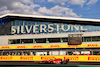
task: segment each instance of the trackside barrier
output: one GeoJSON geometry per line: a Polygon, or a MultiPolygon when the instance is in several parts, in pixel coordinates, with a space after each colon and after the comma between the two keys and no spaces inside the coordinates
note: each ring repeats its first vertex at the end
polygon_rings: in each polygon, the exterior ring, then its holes
{"type": "Polygon", "coordinates": [[[60,58],[66,60],[64,59],[69,59],[71,61],[77,61],[90,62],[100,62],[100,56],[98,55],[96,56],[90,55],[88,56],[0,56],[0,61],[39,61],[48,60],[56,58],[60,58]]]}
{"type": "Polygon", "coordinates": [[[0,46],[0,49],[38,49],[51,48],[87,48],[96,47],[100,47],[100,44],[87,44],[75,45],[65,45],[67,44],[63,45],[65,44],[61,44],[59,45],[36,45],[32,46],[34,45],[22,46],[0,46]]]}

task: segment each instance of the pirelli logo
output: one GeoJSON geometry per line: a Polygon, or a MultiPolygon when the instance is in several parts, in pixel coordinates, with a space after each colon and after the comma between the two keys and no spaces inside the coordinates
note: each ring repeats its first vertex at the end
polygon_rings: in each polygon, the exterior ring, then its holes
{"type": "Polygon", "coordinates": [[[41,57],[41,60],[47,60],[54,59],[56,57],[41,57]]]}
{"type": "Polygon", "coordinates": [[[79,57],[64,57],[64,60],[68,59],[71,60],[79,60],[79,57]]]}
{"type": "Polygon", "coordinates": [[[99,45],[97,44],[88,44],[88,47],[97,47],[99,45]]]}
{"type": "Polygon", "coordinates": [[[10,57],[0,57],[0,60],[12,60],[14,58],[10,57]]]}
{"type": "Polygon", "coordinates": [[[20,57],[20,60],[33,60],[33,57],[20,57]]]}
{"type": "Polygon", "coordinates": [[[88,57],[88,60],[100,60],[100,57],[88,57]]]}

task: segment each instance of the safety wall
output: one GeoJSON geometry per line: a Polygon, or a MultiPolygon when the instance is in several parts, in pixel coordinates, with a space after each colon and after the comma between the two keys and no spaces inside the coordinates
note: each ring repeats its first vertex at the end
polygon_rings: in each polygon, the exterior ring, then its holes
{"type": "Polygon", "coordinates": [[[0,61],[43,61],[53,59],[57,58],[55,59],[59,58],[64,59],[64,60],[69,59],[69,61],[75,61],[88,62],[100,62],[100,56],[96,55],[98,56],[91,56],[93,55],[89,56],[90,55],[86,56],[80,56],[78,55],[74,56],[70,55],[72,56],[0,56],[0,61]]]}

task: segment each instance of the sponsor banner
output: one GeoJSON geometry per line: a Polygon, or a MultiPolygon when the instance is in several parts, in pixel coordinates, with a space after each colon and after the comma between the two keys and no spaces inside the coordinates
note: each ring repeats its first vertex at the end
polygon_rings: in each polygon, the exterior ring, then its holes
{"type": "Polygon", "coordinates": [[[2,46],[1,49],[10,49],[10,46],[2,46]]]}
{"type": "Polygon", "coordinates": [[[14,58],[10,56],[2,56],[1,55],[0,60],[6,60],[4,61],[8,60],[12,60],[14,58]]]}
{"type": "Polygon", "coordinates": [[[100,44],[85,44],[84,47],[100,47],[100,44]]]}
{"type": "Polygon", "coordinates": [[[100,56],[92,56],[94,55],[88,56],[90,55],[84,56],[77,56],[79,55],[75,56],[71,55],[69,56],[65,55],[67,56],[0,56],[0,61],[43,61],[53,59],[57,58],[55,59],[59,58],[64,59],[64,60],[69,59],[69,61],[77,61],[90,62],[100,62],[100,56]]]}
{"type": "Polygon", "coordinates": [[[48,60],[56,58],[53,56],[48,56],[44,57],[46,56],[42,57],[41,56],[41,60],[48,60]]]}
{"type": "Polygon", "coordinates": [[[75,45],[70,45],[64,44],[66,45],[62,44],[59,44],[61,45],[36,45],[32,46],[34,45],[22,46],[0,46],[0,49],[38,49],[51,48],[87,48],[96,47],[100,47],[100,44],[87,44],[75,45]]]}
{"type": "Polygon", "coordinates": [[[31,56],[22,56],[21,55],[20,60],[33,60],[33,57],[31,56]]]}
{"type": "Polygon", "coordinates": [[[17,48],[26,48],[26,46],[17,46],[17,48]]]}
{"type": "Polygon", "coordinates": [[[61,46],[59,45],[50,45],[51,48],[59,48],[61,46]]]}
{"type": "Polygon", "coordinates": [[[98,61],[96,60],[100,61],[100,57],[88,57],[88,60],[95,60],[98,61]]]}
{"type": "Polygon", "coordinates": [[[64,57],[64,60],[68,59],[71,60],[79,60],[79,57],[78,56],[74,57],[70,56],[72,57],[64,57]]]}
{"type": "Polygon", "coordinates": [[[41,45],[35,45],[37,46],[33,46],[33,48],[43,48],[43,46],[41,45]]]}

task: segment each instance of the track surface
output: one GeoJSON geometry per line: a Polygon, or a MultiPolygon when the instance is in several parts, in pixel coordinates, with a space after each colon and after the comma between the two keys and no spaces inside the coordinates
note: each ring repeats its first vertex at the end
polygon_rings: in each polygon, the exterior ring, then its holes
{"type": "Polygon", "coordinates": [[[2,61],[4,62],[0,62],[0,65],[29,65],[42,66],[40,65],[45,66],[56,66],[54,65],[59,66],[71,66],[84,65],[100,65],[100,62],[72,62],[70,61],[66,64],[38,64],[39,61],[35,62],[26,61],[28,62],[24,61],[22,62],[18,61],[14,62],[12,61],[8,62],[2,61]]]}

